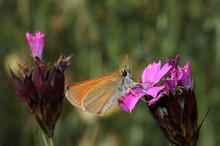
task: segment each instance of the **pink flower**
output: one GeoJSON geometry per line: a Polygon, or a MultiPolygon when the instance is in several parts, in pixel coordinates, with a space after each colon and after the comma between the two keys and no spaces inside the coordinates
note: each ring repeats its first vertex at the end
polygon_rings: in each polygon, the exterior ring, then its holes
{"type": "Polygon", "coordinates": [[[190,62],[188,60],[184,66],[180,66],[178,63],[179,55],[176,55],[175,59],[169,60],[167,58],[167,63],[171,66],[169,75],[163,79],[164,89],[157,94],[155,99],[150,96],[146,96],[145,98],[148,102],[148,108],[151,114],[161,129],[166,138],[174,145],[196,145],[199,135],[199,131],[202,125],[202,124],[198,125],[197,118],[198,120],[198,114],[196,97],[194,92],[193,83],[190,66],[190,62]]]}
{"type": "Polygon", "coordinates": [[[179,55],[177,55],[175,59],[171,60],[167,60],[167,62],[172,68],[170,70],[170,77],[163,79],[164,87],[165,85],[165,90],[168,92],[175,93],[178,86],[181,86],[187,89],[191,89],[192,91],[193,85],[191,74],[190,62],[188,60],[185,65],[186,66],[179,66],[178,63],[179,55]]]}
{"type": "Polygon", "coordinates": [[[43,50],[44,44],[44,40],[45,34],[40,33],[42,32],[37,31],[35,35],[36,36],[31,35],[28,31],[26,34],[26,37],[28,41],[29,45],[31,49],[32,56],[35,58],[36,57],[40,59],[41,61],[42,57],[43,50]]]}
{"type": "Polygon", "coordinates": [[[161,62],[159,61],[158,63],[154,62],[154,63],[147,66],[144,70],[142,74],[142,85],[137,85],[136,87],[132,88],[130,92],[124,96],[123,100],[121,100],[119,101],[119,105],[122,109],[124,111],[129,111],[131,112],[140,98],[145,95],[149,95],[153,97],[154,98],[149,101],[149,105],[153,104],[159,99],[157,96],[158,92],[164,88],[164,86],[155,86],[166,73],[170,70],[171,66],[167,63],[161,68],[161,62]]]}
{"type": "Polygon", "coordinates": [[[31,49],[32,55],[34,58],[34,65],[30,70],[26,62],[19,65],[21,77],[16,75],[12,69],[10,69],[13,84],[17,93],[29,112],[34,116],[42,129],[49,138],[53,138],[56,123],[61,113],[62,105],[64,94],[63,94],[65,86],[64,82],[65,80],[64,72],[66,68],[70,65],[70,61],[73,55],[66,57],[61,56],[58,60],[53,66],[45,64],[42,58],[45,34],[41,34],[40,32],[36,32],[36,36],[32,36],[31,34],[27,32],[26,35],[31,49]]]}

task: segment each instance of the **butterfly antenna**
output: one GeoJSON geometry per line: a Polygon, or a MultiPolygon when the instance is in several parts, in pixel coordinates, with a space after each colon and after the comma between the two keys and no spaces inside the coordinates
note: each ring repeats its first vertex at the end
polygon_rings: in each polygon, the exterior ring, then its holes
{"type": "Polygon", "coordinates": [[[126,54],[125,58],[125,62],[129,61],[128,60],[128,54],[126,54]]]}
{"type": "Polygon", "coordinates": [[[140,61],[143,61],[146,65],[147,67],[147,61],[146,60],[142,58],[140,61]]]}

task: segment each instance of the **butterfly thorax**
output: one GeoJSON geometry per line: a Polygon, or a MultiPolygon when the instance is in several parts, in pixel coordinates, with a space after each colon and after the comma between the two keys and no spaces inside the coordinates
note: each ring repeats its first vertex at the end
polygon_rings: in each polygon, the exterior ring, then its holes
{"type": "Polygon", "coordinates": [[[131,76],[130,68],[127,66],[123,66],[125,67],[121,68],[120,73],[121,73],[121,77],[122,77],[120,81],[119,82],[118,94],[121,96],[123,96],[128,93],[131,88],[134,87],[135,83],[134,85],[134,81],[132,77],[131,76]]]}

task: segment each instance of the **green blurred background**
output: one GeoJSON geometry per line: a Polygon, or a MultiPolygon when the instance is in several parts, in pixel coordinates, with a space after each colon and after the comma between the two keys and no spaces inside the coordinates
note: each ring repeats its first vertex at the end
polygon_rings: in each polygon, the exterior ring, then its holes
{"type": "MultiPolygon", "coordinates": [[[[15,71],[17,68],[17,63],[26,60],[30,66],[34,64],[30,54],[29,47],[25,36],[26,30],[32,33],[36,30],[46,33],[44,56],[44,61],[53,64],[58,58],[60,54],[66,55],[73,54],[72,65],[65,71],[66,79],[66,83],[77,81],[84,80],[104,74],[113,72],[121,67],[124,62],[125,55],[129,54],[129,64],[134,65],[133,74],[136,79],[140,79],[141,72],[146,64],[139,60],[144,59],[149,63],[158,60],[162,60],[164,64],[165,58],[174,58],[176,54],[180,54],[180,61],[182,65],[188,60],[191,60],[192,71],[195,83],[195,90],[197,98],[199,115],[198,122],[201,122],[209,107],[211,107],[211,111],[202,127],[198,145],[201,146],[215,146],[220,145],[220,116],[219,112],[220,108],[219,86],[220,82],[219,68],[220,64],[220,0],[165,0],[91,0],[40,0],[36,1],[24,0],[0,0],[0,56],[1,60],[0,81],[0,146],[38,146],[43,145],[41,131],[38,125],[34,119],[26,110],[23,104],[16,94],[11,82],[11,78],[9,74],[9,64],[15,71]]],[[[74,107],[64,99],[63,110],[56,126],[55,135],[55,145],[73,146],[77,145],[82,146],[167,146],[168,142],[163,136],[159,128],[152,118],[147,109],[146,104],[140,101],[131,114],[122,112],[117,106],[113,107],[104,117],[98,117],[89,115],[74,107]]]]}

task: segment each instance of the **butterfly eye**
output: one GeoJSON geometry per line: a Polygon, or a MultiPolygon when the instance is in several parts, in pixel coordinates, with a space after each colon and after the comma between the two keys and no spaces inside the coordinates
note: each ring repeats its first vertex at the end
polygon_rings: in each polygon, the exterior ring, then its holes
{"type": "Polygon", "coordinates": [[[121,75],[125,77],[126,75],[127,77],[127,70],[125,70],[123,69],[121,73],[123,74],[121,75]]]}
{"type": "Polygon", "coordinates": [[[129,68],[123,68],[121,71],[121,75],[124,77],[128,76],[130,73],[130,72],[129,68]]]}

